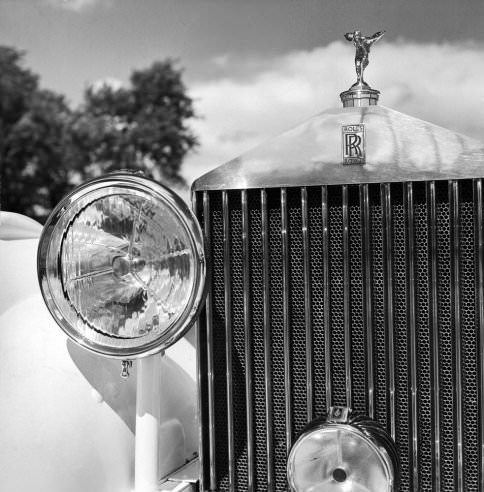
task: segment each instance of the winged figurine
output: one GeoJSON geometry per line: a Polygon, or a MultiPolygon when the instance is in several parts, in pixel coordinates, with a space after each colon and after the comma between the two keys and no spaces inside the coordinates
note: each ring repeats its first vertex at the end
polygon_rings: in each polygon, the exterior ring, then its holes
{"type": "Polygon", "coordinates": [[[374,43],[381,39],[385,33],[385,30],[377,32],[371,36],[363,36],[359,30],[355,30],[354,32],[345,34],[345,38],[349,41],[353,43],[356,48],[355,59],[355,65],[357,76],[357,81],[354,85],[364,86],[368,85],[364,82],[363,73],[369,62],[368,58],[371,47],[374,43]]]}

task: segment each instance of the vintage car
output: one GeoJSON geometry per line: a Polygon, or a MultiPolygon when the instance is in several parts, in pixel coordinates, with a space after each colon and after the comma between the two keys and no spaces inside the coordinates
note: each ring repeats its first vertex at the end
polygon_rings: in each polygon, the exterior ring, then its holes
{"type": "Polygon", "coordinates": [[[344,107],[326,110],[297,127],[199,178],[193,185],[193,210],[166,188],[142,175],[120,172],[84,184],[60,202],[43,228],[28,218],[2,211],[0,227],[1,418],[0,481],[2,491],[222,491],[484,491],[484,144],[377,104],[379,93],[363,81],[365,38],[357,31],[347,37],[357,45],[357,82],[340,96],[344,107]]]}

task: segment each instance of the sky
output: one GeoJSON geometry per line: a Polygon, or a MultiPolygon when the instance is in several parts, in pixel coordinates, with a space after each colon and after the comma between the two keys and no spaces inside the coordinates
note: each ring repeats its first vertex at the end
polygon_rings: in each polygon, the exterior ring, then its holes
{"type": "Polygon", "coordinates": [[[177,58],[189,95],[193,97],[198,118],[190,123],[200,140],[200,147],[186,159],[182,172],[188,182],[273,136],[330,107],[340,106],[339,94],[354,82],[354,47],[343,38],[344,33],[358,29],[368,36],[384,28],[387,32],[372,50],[364,79],[381,92],[380,104],[484,141],[484,0],[105,0],[0,0],[0,44],[14,46],[26,51],[25,64],[41,76],[41,86],[64,93],[73,106],[80,104],[85,88],[102,79],[126,84],[132,70],[149,67],[156,59],[177,58]]]}

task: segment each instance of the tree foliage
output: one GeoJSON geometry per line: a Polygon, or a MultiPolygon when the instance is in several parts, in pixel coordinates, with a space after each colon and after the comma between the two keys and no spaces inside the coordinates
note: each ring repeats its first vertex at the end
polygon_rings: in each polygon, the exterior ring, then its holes
{"type": "Polygon", "coordinates": [[[70,131],[72,147],[71,162],[75,163],[75,168],[83,173],[83,178],[88,177],[93,173],[105,173],[117,168],[142,169],[157,179],[175,183],[183,183],[180,173],[180,168],[184,155],[197,143],[195,138],[184,122],[194,116],[191,99],[186,95],[180,72],[174,69],[171,61],[155,62],[149,69],[132,72],[130,88],[114,89],[107,85],[96,90],[91,88],[86,91],[84,105],[74,113],[71,120],[70,131]],[[85,167],[85,162],[95,163],[97,168],[85,167]]]}
{"type": "Polygon", "coordinates": [[[13,48],[0,47],[0,117],[1,209],[25,214],[42,221],[64,194],[81,181],[119,169],[142,170],[156,179],[172,185],[185,185],[179,171],[184,157],[198,142],[186,123],[194,114],[191,99],[187,96],[180,72],[173,61],[156,62],[148,69],[133,71],[129,87],[116,89],[108,85],[88,88],[85,92],[83,103],[75,110],[70,109],[63,96],[39,88],[38,77],[22,65],[23,53],[13,48]]]}
{"type": "Polygon", "coordinates": [[[42,218],[62,196],[68,188],[66,167],[63,160],[65,127],[70,111],[63,97],[50,91],[39,89],[38,77],[29,70],[21,66],[23,53],[13,48],[0,47],[0,147],[1,169],[1,203],[2,209],[24,213],[36,218],[42,218]]]}

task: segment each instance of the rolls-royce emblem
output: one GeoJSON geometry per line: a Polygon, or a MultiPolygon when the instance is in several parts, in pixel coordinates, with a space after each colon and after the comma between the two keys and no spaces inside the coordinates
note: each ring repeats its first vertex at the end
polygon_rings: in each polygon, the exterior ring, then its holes
{"type": "Polygon", "coordinates": [[[353,125],[343,125],[342,128],[343,154],[343,164],[345,165],[352,164],[365,165],[365,131],[364,124],[355,124],[353,125]]]}

